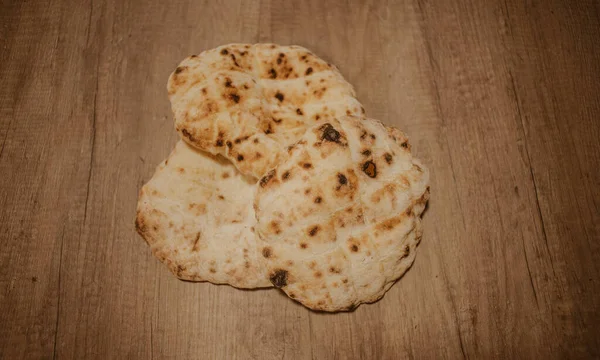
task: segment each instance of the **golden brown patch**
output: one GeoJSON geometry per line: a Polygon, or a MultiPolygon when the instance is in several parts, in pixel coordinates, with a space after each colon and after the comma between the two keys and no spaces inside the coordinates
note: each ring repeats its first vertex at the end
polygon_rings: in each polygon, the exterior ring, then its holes
{"type": "Polygon", "coordinates": [[[191,203],[187,206],[189,210],[193,210],[196,215],[202,215],[206,213],[206,204],[191,203]]]}
{"type": "Polygon", "coordinates": [[[263,257],[268,258],[270,258],[272,254],[272,249],[269,247],[264,247],[262,251],[262,253],[263,257]]]}
{"type": "Polygon", "coordinates": [[[277,235],[281,233],[281,229],[280,224],[278,221],[273,220],[272,222],[271,220],[270,227],[271,231],[277,235]]]}
{"type": "Polygon", "coordinates": [[[179,265],[176,268],[176,275],[179,277],[181,277],[183,272],[187,270],[187,268],[185,266],[179,265]]]}
{"type": "Polygon", "coordinates": [[[310,229],[308,232],[309,236],[313,237],[314,236],[317,234],[320,229],[321,228],[317,225],[316,225],[311,228],[310,229]]]}
{"type": "Polygon", "coordinates": [[[315,201],[313,202],[318,204],[322,202],[322,197],[318,196],[313,200],[315,201]]]}
{"type": "Polygon", "coordinates": [[[201,232],[198,232],[194,240],[191,251],[196,252],[194,251],[198,251],[198,244],[201,237],[201,232]]]}
{"type": "Polygon", "coordinates": [[[214,274],[215,272],[216,274],[216,269],[212,268],[210,268],[209,271],[214,274]]]}
{"type": "Polygon", "coordinates": [[[231,175],[227,172],[225,172],[222,174],[222,178],[225,179],[229,178],[230,176],[231,175]]]}
{"type": "Polygon", "coordinates": [[[251,136],[247,135],[246,136],[240,137],[234,140],[235,145],[236,144],[240,144],[242,142],[246,141],[251,136]]]}
{"type": "Polygon", "coordinates": [[[329,268],[329,272],[338,274],[342,271],[340,269],[333,266],[332,266],[329,268]]]}
{"type": "Polygon", "coordinates": [[[299,244],[300,248],[305,249],[309,246],[305,243],[303,242],[302,242],[299,244]]]}
{"type": "Polygon", "coordinates": [[[321,278],[323,276],[322,272],[318,271],[314,273],[314,277],[317,278],[321,278]]]}
{"type": "Polygon", "coordinates": [[[402,222],[403,217],[401,214],[400,216],[396,216],[388,219],[376,225],[376,230],[380,230],[384,231],[387,230],[391,230],[402,222]]]}
{"type": "Polygon", "coordinates": [[[142,235],[147,230],[146,225],[141,215],[142,214],[138,212],[136,217],[135,224],[136,229],[139,234],[142,235]]]}

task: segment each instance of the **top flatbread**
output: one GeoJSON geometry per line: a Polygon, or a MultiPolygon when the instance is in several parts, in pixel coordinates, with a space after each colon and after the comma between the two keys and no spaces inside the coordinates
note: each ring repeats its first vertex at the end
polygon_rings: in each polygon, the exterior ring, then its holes
{"type": "Polygon", "coordinates": [[[243,173],[258,178],[277,165],[285,155],[287,146],[299,139],[308,127],[317,122],[345,115],[358,115],[365,112],[355,96],[355,91],[335,67],[319,58],[306,49],[298,46],[281,46],[273,44],[229,44],[186,58],[170,76],[167,87],[175,119],[176,129],[184,140],[196,148],[225,156],[243,173]]]}
{"type": "Polygon", "coordinates": [[[256,222],[252,204],[254,194],[255,182],[242,175],[227,160],[204,153],[189,146],[180,140],[169,157],[159,165],[153,177],[141,189],[137,208],[136,229],[150,246],[154,254],[179,278],[192,281],[207,281],[218,284],[228,284],[241,288],[271,287],[270,282],[259,262],[254,227],[256,222]]]}
{"type": "Polygon", "coordinates": [[[378,300],[411,265],[415,257],[416,247],[421,237],[421,214],[429,197],[428,170],[412,157],[408,141],[402,131],[382,125],[379,121],[352,117],[345,117],[320,123],[308,129],[299,142],[290,148],[288,158],[259,181],[255,202],[257,229],[261,251],[271,282],[286,292],[288,296],[313,309],[328,311],[349,310],[361,304],[378,300]]]}

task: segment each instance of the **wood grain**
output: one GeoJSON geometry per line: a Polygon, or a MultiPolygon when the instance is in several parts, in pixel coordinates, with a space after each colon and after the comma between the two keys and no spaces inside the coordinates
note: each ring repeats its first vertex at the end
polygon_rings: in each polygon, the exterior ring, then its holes
{"type": "Polygon", "coordinates": [[[600,143],[600,4],[596,1],[526,1],[428,0],[333,2],[219,1],[43,0],[0,2],[0,276],[0,359],[169,359],[321,359],[600,358],[600,279],[600,143]],[[355,88],[369,115],[408,132],[415,152],[432,170],[432,197],[424,219],[426,229],[414,267],[377,303],[362,306],[352,313],[328,314],[310,312],[275,290],[240,291],[230,287],[177,281],[152,255],[133,227],[137,192],[177,141],[165,88],[168,75],[184,56],[230,42],[272,42],[303,45],[338,66],[355,88]]]}

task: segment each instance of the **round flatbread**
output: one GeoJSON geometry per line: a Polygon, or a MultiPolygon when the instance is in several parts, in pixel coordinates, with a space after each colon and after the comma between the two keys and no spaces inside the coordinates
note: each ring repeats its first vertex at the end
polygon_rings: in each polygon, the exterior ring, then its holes
{"type": "Polygon", "coordinates": [[[194,281],[207,281],[218,284],[228,284],[241,288],[269,287],[271,284],[259,262],[254,226],[256,222],[252,204],[254,195],[255,181],[240,174],[234,166],[225,159],[212,156],[192,148],[180,140],[169,157],[159,165],[152,179],[141,189],[137,208],[136,225],[137,230],[150,246],[154,255],[170,269],[180,279],[194,281]]]}
{"type": "Polygon", "coordinates": [[[327,311],[349,310],[361,304],[377,301],[400,276],[404,274],[414,261],[416,248],[421,238],[421,215],[429,196],[428,171],[420,162],[413,158],[407,138],[401,131],[383,125],[379,121],[354,117],[343,117],[322,122],[310,128],[297,144],[290,147],[288,158],[259,180],[255,202],[260,251],[272,283],[292,298],[312,309],[327,311]]]}
{"type": "Polygon", "coordinates": [[[229,44],[186,58],[170,76],[167,87],[174,115],[176,128],[184,140],[196,148],[228,158],[242,173],[259,178],[279,163],[285,154],[286,147],[299,139],[308,127],[317,122],[345,115],[358,115],[365,112],[355,96],[355,91],[335,67],[316,56],[307,49],[297,46],[281,46],[273,44],[229,44]]]}

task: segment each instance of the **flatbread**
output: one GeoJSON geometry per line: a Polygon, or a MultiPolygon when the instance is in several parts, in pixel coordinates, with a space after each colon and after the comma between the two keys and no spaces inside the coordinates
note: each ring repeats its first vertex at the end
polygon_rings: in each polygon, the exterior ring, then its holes
{"type": "Polygon", "coordinates": [[[217,284],[228,284],[241,288],[271,287],[270,283],[260,263],[254,231],[255,217],[252,205],[254,195],[255,181],[240,174],[233,165],[226,160],[196,150],[180,140],[168,158],[159,165],[153,177],[141,189],[137,208],[136,225],[137,230],[150,246],[154,255],[170,269],[180,279],[194,281],[207,281],[217,284]]]}
{"type": "Polygon", "coordinates": [[[281,46],[273,44],[229,44],[186,58],[170,76],[167,87],[174,115],[176,128],[184,140],[196,148],[228,158],[242,173],[259,178],[280,162],[285,154],[286,148],[300,138],[308,127],[317,122],[349,114],[356,116],[365,112],[355,96],[355,90],[342,76],[336,67],[319,58],[306,49],[298,46],[281,46]]]}
{"type": "Polygon", "coordinates": [[[289,157],[259,181],[255,202],[255,210],[258,223],[256,228],[260,238],[261,254],[273,285],[283,290],[290,297],[312,309],[327,311],[351,310],[360,304],[377,301],[413,263],[422,232],[421,215],[429,196],[428,170],[412,156],[407,138],[400,130],[385,126],[378,121],[354,117],[343,117],[322,122],[308,129],[300,141],[289,149],[289,157]]]}

